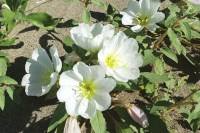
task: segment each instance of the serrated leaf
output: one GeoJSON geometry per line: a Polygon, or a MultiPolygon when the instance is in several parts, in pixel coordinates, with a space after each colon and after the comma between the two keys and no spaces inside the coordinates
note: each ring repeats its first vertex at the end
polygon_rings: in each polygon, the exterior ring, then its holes
{"type": "Polygon", "coordinates": [[[82,19],[84,23],[89,23],[90,21],[91,15],[88,9],[86,8],[84,8],[82,16],[82,19]]]}
{"type": "Polygon", "coordinates": [[[178,63],[178,59],[175,53],[170,49],[166,47],[165,48],[161,48],[160,51],[166,56],[171,59],[175,62],[178,63]]]}
{"type": "Polygon", "coordinates": [[[168,75],[166,74],[161,75],[154,73],[146,72],[142,72],[141,75],[148,79],[150,82],[155,83],[162,83],[169,80],[168,75]]]}
{"type": "Polygon", "coordinates": [[[6,75],[7,69],[7,62],[5,58],[0,57],[0,76],[2,76],[6,75]]]}
{"type": "Polygon", "coordinates": [[[0,106],[1,110],[3,110],[5,106],[5,95],[4,90],[1,86],[0,88],[0,106]]]}
{"type": "Polygon", "coordinates": [[[174,46],[174,47],[179,55],[182,53],[183,47],[182,49],[183,45],[182,47],[181,43],[178,38],[174,31],[170,28],[169,27],[167,33],[169,38],[171,42],[171,45],[174,46]]]}
{"type": "Polygon", "coordinates": [[[14,88],[10,86],[9,86],[7,87],[6,88],[6,92],[7,92],[9,97],[13,100],[14,98],[14,88]]]}
{"type": "Polygon", "coordinates": [[[181,30],[183,31],[187,39],[190,40],[192,37],[191,33],[191,29],[190,25],[186,22],[181,22],[180,25],[181,30]]]}
{"type": "Polygon", "coordinates": [[[47,133],[48,131],[48,133],[52,131],[59,125],[65,121],[67,119],[68,115],[65,108],[65,104],[61,103],[62,104],[59,104],[55,111],[52,119],[48,127],[47,133]]]}
{"type": "Polygon", "coordinates": [[[16,85],[17,83],[15,80],[7,76],[0,76],[0,84],[3,84],[1,83],[5,84],[10,85],[8,84],[14,85],[12,84],[16,85]]]}
{"type": "Polygon", "coordinates": [[[90,120],[91,125],[93,129],[95,132],[96,133],[106,133],[106,122],[102,113],[98,111],[97,113],[96,111],[96,115],[91,119],[90,120]]]}
{"type": "Polygon", "coordinates": [[[52,18],[52,16],[50,16],[50,15],[46,13],[41,13],[43,12],[39,13],[40,12],[36,13],[32,13],[26,16],[26,20],[36,26],[40,28],[42,28],[48,30],[53,30],[56,26],[58,24],[58,20],[52,18]]]}

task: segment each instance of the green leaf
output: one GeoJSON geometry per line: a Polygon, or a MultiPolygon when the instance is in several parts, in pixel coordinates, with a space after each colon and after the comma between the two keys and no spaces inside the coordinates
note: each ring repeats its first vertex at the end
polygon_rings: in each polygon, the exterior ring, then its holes
{"type": "Polygon", "coordinates": [[[167,33],[172,45],[172,47],[173,45],[179,55],[182,53],[183,47],[181,44],[181,43],[178,38],[174,31],[170,28],[169,27],[167,33]]]}
{"type": "Polygon", "coordinates": [[[53,30],[56,26],[58,23],[58,19],[53,19],[52,16],[48,15],[50,14],[44,13],[32,13],[28,15],[27,14],[26,19],[27,21],[40,28],[42,28],[48,30],[53,30]]]}
{"type": "Polygon", "coordinates": [[[133,133],[133,131],[130,127],[125,124],[127,123],[123,123],[115,120],[115,127],[116,133],[133,133]]]}
{"type": "Polygon", "coordinates": [[[164,73],[164,64],[161,59],[160,60],[159,58],[155,60],[154,66],[154,70],[156,74],[163,75],[164,73]]]}
{"type": "Polygon", "coordinates": [[[178,59],[175,53],[170,49],[166,47],[165,48],[161,48],[160,51],[166,56],[171,59],[175,62],[178,63],[178,59]]]}
{"type": "Polygon", "coordinates": [[[99,7],[103,9],[106,9],[107,7],[106,3],[105,3],[101,0],[91,0],[92,3],[99,7]]]}
{"type": "Polygon", "coordinates": [[[152,107],[150,111],[151,114],[157,114],[158,110],[159,111],[165,110],[169,105],[170,107],[171,103],[167,101],[159,101],[155,103],[152,107]]]}
{"type": "Polygon", "coordinates": [[[65,121],[67,119],[68,115],[65,108],[65,104],[61,103],[61,105],[60,103],[54,113],[53,117],[48,127],[47,133],[48,131],[48,133],[52,131],[59,125],[65,121]]]}
{"type": "Polygon", "coordinates": [[[197,131],[200,127],[200,104],[198,104],[194,107],[196,108],[191,112],[189,112],[187,120],[188,121],[190,125],[193,130],[193,131],[197,131]]]}
{"type": "Polygon", "coordinates": [[[71,38],[72,37],[68,36],[64,38],[64,41],[63,41],[66,46],[73,47],[71,46],[75,43],[74,42],[71,38]]]}
{"type": "Polygon", "coordinates": [[[146,88],[144,88],[146,93],[150,94],[154,93],[156,89],[155,84],[151,83],[147,83],[145,87],[146,88]]]}
{"type": "Polygon", "coordinates": [[[14,88],[10,86],[8,86],[7,88],[6,86],[6,90],[7,92],[9,97],[13,100],[14,98],[14,88]]]}
{"type": "Polygon", "coordinates": [[[114,15],[114,14],[116,10],[110,3],[107,7],[107,14],[110,15],[114,15]]]}
{"type": "Polygon", "coordinates": [[[82,16],[82,19],[84,23],[89,23],[90,21],[91,15],[88,9],[86,8],[84,8],[82,16]]]}
{"type": "Polygon", "coordinates": [[[2,76],[6,75],[7,69],[7,62],[5,58],[0,57],[0,76],[2,76]]]}
{"type": "Polygon", "coordinates": [[[186,22],[181,22],[180,25],[181,30],[183,31],[187,39],[190,40],[192,38],[191,29],[190,25],[186,22]]]}
{"type": "Polygon", "coordinates": [[[106,133],[106,122],[102,113],[98,111],[97,113],[96,111],[96,114],[90,121],[92,127],[95,132],[96,133],[106,133]]]}
{"type": "Polygon", "coordinates": [[[15,41],[17,40],[14,38],[10,39],[4,39],[0,40],[0,46],[6,47],[16,45],[15,41]]]}
{"type": "Polygon", "coordinates": [[[153,53],[153,50],[148,49],[144,51],[143,62],[143,66],[150,64],[153,64],[157,58],[153,53]]]}
{"type": "Polygon", "coordinates": [[[147,72],[143,72],[142,74],[141,72],[141,75],[148,79],[150,82],[155,83],[162,83],[169,80],[168,75],[166,74],[161,75],[154,73],[147,72]]]}
{"type": "Polygon", "coordinates": [[[6,30],[9,32],[14,28],[16,20],[15,19],[15,13],[8,9],[4,9],[2,10],[3,22],[6,26],[6,30]]]}
{"type": "Polygon", "coordinates": [[[3,110],[5,106],[5,95],[4,90],[1,86],[0,88],[0,106],[1,110],[3,110]]]}
{"type": "Polygon", "coordinates": [[[174,14],[170,14],[167,18],[164,23],[166,27],[172,27],[173,25],[177,20],[177,16],[174,14]]]}
{"type": "Polygon", "coordinates": [[[0,84],[3,84],[1,83],[5,84],[10,85],[8,84],[14,85],[18,84],[17,83],[15,80],[7,76],[0,76],[0,84]]]}
{"type": "Polygon", "coordinates": [[[3,52],[0,51],[0,57],[4,57],[8,55],[7,54],[3,52]]]}

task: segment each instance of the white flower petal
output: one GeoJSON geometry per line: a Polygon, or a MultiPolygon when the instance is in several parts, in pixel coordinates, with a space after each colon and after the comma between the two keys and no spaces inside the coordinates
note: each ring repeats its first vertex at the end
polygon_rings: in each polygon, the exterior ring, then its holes
{"type": "Polygon", "coordinates": [[[107,109],[108,109],[111,104],[111,96],[107,93],[100,93],[96,95],[95,96],[94,98],[97,110],[102,111],[103,111],[107,109]]]}
{"type": "Polygon", "coordinates": [[[139,3],[135,0],[129,0],[127,10],[131,11],[136,14],[140,11],[140,7],[139,3]]]}
{"type": "Polygon", "coordinates": [[[141,26],[141,25],[138,25],[131,27],[131,30],[134,32],[140,32],[144,27],[141,26]]]}
{"type": "Polygon", "coordinates": [[[62,63],[59,57],[58,52],[56,48],[57,47],[51,47],[50,50],[50,52],[52,59],[54,67],[55,70],[57,70],[55,71],[59,73],[61,71],[62,67],[62,63]]]}
{"type": "Polygon", "coordinates": [[[44,95],[48,93],[53,86],[54,85],[56,84],[58,77],[59,76],[57,72],[55,72],[51,74],[50,77],[50,83],[47,85],[42,87],[42,95],[44,95]]]}
{"type": "Polygon", "coordinates": [[[97,92],[95,93],[104,92],[108,92],[108,93],[112,91],[115,87],[116,85],[116,81],[111,78],[102,78],[104,79],[96,80],[95,83],[97,87],[96,90],[97,88],[97,92]]]}
{"type": "Polygon", "coordinates": [[[130,79],[133,80],[137,79],[140,75],[140,72],[138,68],[119,68],[115,70],[115,74],[117,74],[114,76],[118,76],[118,80],[122,82],[126,82],[130,79]]]}
{"type": "Polygon", "coordinates": [[[92,65],[94,66],[90,66],[91,74],[92,78],[95,79],[103,79],[105,76],[105,70],[99,65],[92,65]]]}
{"type": "Polygon", "coordinates": [[[134,16],[132,16],[128,14],[125,12],[121,12],[119,13],[123,15],[122,18],[122,24],[125,25],[133,25],[133,22],[134,16]]]}
{"type": "Polygon", "coordinates": [[[150,7],[150,1],[152,0],[140,0],[139,2],[141,9],[141,13],[142,15],[146,15],[149,16],[150,12],[149,13],[150,7]]]}
{"type": "Polygon", "coordinates": [[[30,59],[28,59],[25,65],[25,71],[28,73],[30,73],[37,74],[35,73],[39,74],[43,72],[46,68],[38,63],[37,61],[30,59]]]}
{"type": "Polygon", "coordinates": [[[93,117],[95,115],[96,111],[96,105],[94,101],[93,100],[83,99],[80,104],[79,111],[80,115],[87,119],[89,119],[93,117]]]}
{"type": "Polygon", "coordinates": [[[155,14],[160,6],[160,0],[150,0],[150,9],[151,15],[155,14]]]}
{"type": "Polygon", "coordinates": [[[154,24],[162,21],[163,19],[164,21],[165,15],[165,14],[161,12],[158,12],[154,14],[151,18],[150,22],[148,23],[153,23],[154,24]]]}
{"type": "Polygon", "coordinates": [[[146,28],[153,32],[157,31],[155,30],[160,26],[158,26],[155,24],[150,24],[152,25],[148,25],[146,28]]]}
{"type": "Polygon", "coordinates": [[[38,48],[34,50],[32,55],[32,59],[36,61],[41,65],[45,67],[47,69],[51,69],[49,70],[53,71],[53,66],[51,61],[46,51],[42,48],[38,48]]]}
{"type": "Polygon", "coordinates": [[[95,23],[95,24],[91,26],[91,32],[93,36],[97,36],[97,35],[101,34],[101,33],[103,29],[103,25],[100,23],[95,23]]]}
{"type": "Polygon", "coordinates": [[[75,66],[74,64],[73,70],[78,76],[78,74],[81,75],[83,78],[83,80],[90,80],[91,76],[91,72],[89,66],[88,67],[85,63],[81,62],[78,62],[75,66]]]}
{"type": "Polygon", "coordinates": [[[63,72],[60,76],[59,84],[62,86],[78,86],[80,81],[81,81],[80,77],[73,71],[67,71],[63,72]]]}
{"type": "Polygon", "coordinates": [[[115,29],[113,25],[109,24],[108,24],[104,26],[102,32],[102,34],[106,40],[107,39],[113,37],[114,33],[115,33],[115,29]]]}
{"type": "Polygon", "coordinates": [[[72,116],[76,116],[79,115],[78,110],[80,106],[80,104],[82,100],[82,98],[77,98],[74,96],[70,96],[68,101],[65,101],[65,106],[68,114],[72,116]]]}
{"type": "Polygon", "coordinates": [[[42,93],[42,88],[40,84],[27,84],[25,87],[25,91],[26,95],[31,96],[38,96],[38,97],[43,95],[41,95],[42,93]]]}
{"type": "Polygon", "coordinates": [[[72,89],[74,88],[73,87],[67,86],[61,86],[59,90],[57,92],[57,97],[60,102],[65,102],[73,100],[69,98],[71,98],[72,95],[74,97],[76,95],[76,91],[72,89]]]}
{"type": "Polygon", "coordinates": [[[22,79],[21,85],[24,86],[28,85],[26,84],[36,83],[40,83],[40,77],[39,79],[37,74],[25,74],[22,79]]]}

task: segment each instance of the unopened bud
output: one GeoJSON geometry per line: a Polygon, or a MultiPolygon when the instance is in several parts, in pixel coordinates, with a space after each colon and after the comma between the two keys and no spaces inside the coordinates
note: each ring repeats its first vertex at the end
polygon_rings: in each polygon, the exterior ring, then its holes
{"type": "Polygon", "coordinates": [[[127,109],[129,114],[133,120],[144,128],[148,127],[149,125],[147,117],[144,111],[138,107],[132,104],[127,108],[129,109],[127,109]]]}
{"type": "Polygon", "coordinates": [[[62,133],[81,133],[81,130],[78,122],[76,118],[74,117],[69,117],[66,121],[64,129],[64,132],[62,133]]]}

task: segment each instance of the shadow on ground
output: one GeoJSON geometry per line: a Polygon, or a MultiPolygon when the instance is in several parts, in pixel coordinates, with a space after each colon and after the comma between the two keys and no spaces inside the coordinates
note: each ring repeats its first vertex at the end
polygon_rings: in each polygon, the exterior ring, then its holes
{"type": "MultiPolygon", "coordinates": [[[[2,113],[0,110],[0,132],[3,133],[17,133],[21,132],[26,133],[42,133],[46,132],[49,123],[51,118],[51,114],[53,111],[56,105],[56,100],[51,100],[45,101],[44,97],[36,98],[38,97],[29,97],[25,95],[24,90],[23,88],[16,88],[14,97],[14,101],[11,101],[7,95],[6,98],[6,104],[5,109],[2,113]],[[49,110],[53,110],[50,114],[49,110]],[[53,108],[51,107],[54,106],[53,108]]],[[[24,57],[20,57],[15,60],[8,69],[8,75],[13,78],[17,80],[19,84],[21,81],[21,79],[25,73],[24,69],[24,65],[27,59],[24,57]]]]}

